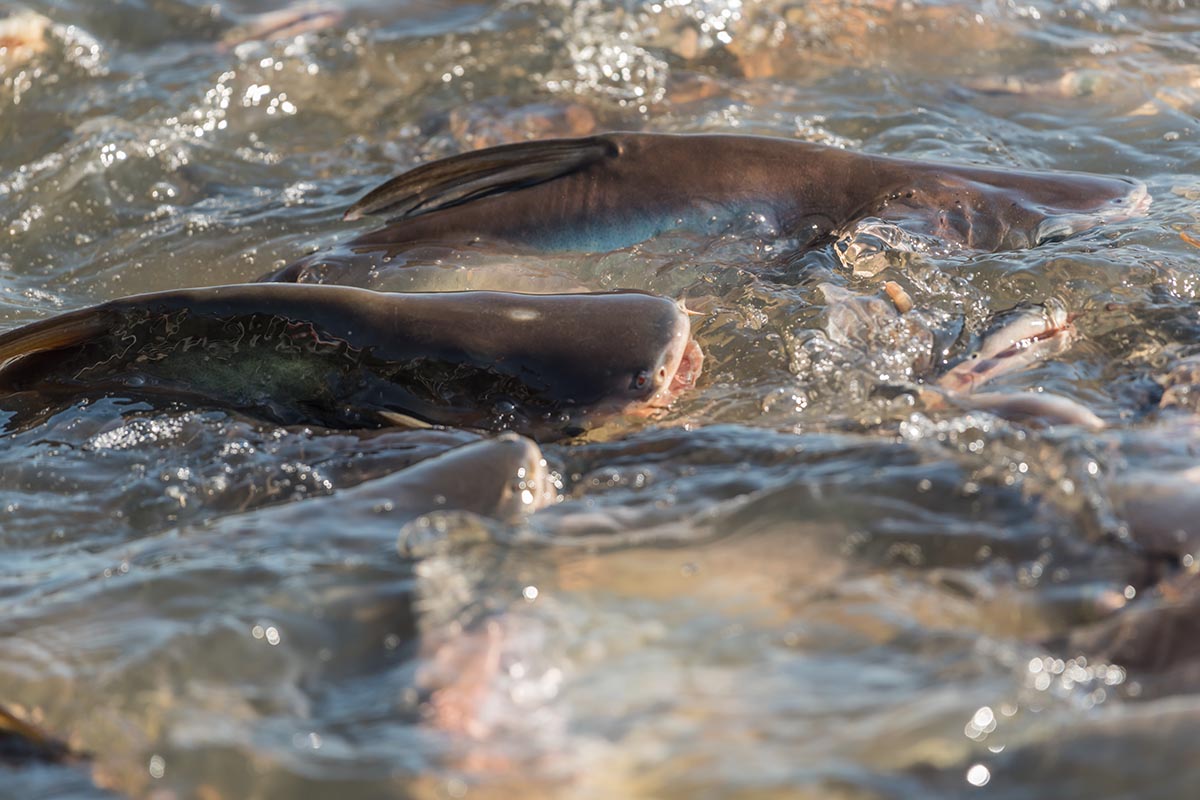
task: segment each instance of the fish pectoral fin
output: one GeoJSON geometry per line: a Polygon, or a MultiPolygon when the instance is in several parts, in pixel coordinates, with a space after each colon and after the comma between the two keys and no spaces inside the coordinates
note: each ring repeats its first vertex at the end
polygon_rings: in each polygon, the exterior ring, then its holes
{"type": "Polygon", "coordinates": [[[577,171],[605,158],[618,156],[619,145],[610,137],[598,136],[579,139],[547,140],[506,145],[463,154],[417,167],[377,187],[354,204],[344,215],[344,220],[356,220],[369,215],[389,214],[389,221],[413,217],[483,197],[515,190],[552,180],[577,171]]]}
{"type": "Polygon", "coordinates": [[[382,410],[375,413],[388,424],[400,427],[414,429],[432,429],[434,425],[418,418],[399,412],[382,410]]]}

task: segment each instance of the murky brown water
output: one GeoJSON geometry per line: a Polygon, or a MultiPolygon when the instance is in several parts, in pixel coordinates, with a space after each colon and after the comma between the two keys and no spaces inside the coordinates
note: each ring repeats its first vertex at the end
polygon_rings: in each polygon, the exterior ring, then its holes
{"type": "Polygon", "coordinates": [[[459,513],[387,515],[348,488],[477,439],[473,433],[333,432],[277,428],[211,409],[157,408],[114,400],[81,403],[0,442],[0,706],[23,709],[95,759],[87,765],[0,768],[0,796],[169,798],[522,796],[688,798],[1185,797],[1200,780],[1192,743],[1200,726],[1200,660],[1195,639],[1199,435],[1187,358],[1200,350],[1200,11],[1194,2],[738,2],[734,0],[346,3],[297,26],[258,24],[280,2],[30,0],[0,12],[31,12],[0,56],[0,314],[6,327],[133,292],[247,281],[360,230],[339,216],[368,187],[419,162],[502,141],[612,129],[769,134],[929,160],[1132,175],[1150,186],[1150,215],[1021,253],[888,256],[877,275],[851,274],[831,247],[798,253],[787,238],[753,223],[714,237],[678,234],[606,255],[558,256],[431,251],[361,282],[390,290],[638,288],[687,299],[707,359],[700,385],[662,421],[621,420],[579,442],[544,447],[562,492],[551,506],[509,525],[459,513]],[[932,410],[910,390],[971,349],[992,315],[1022,302],[1057,304],[1072,314],[1079,336],[1064,354],[996,380],[998,390],[1042,390],[1080,401],[1108,424],[1104,431],[1006,421],[984,411],[932,410]],[[863,330],[840,303],[883,294],[890,279],[913,299],[911,313],[863,330]]]}

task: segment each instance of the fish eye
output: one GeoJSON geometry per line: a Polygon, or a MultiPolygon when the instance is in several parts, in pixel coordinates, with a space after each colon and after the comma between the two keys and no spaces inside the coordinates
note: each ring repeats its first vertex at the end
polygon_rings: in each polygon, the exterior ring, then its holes
{"type": "Polygon", "coordinates": [[[631,383],[631,389],[639,390],[645,388],[650,382],[650,373],[646,370],[640,370],[634,377],[631,383]]]}

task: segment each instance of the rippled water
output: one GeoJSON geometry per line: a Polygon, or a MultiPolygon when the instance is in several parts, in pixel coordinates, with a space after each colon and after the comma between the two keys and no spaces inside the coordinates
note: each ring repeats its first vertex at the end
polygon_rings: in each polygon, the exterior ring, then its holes
{"type": "Polygon", "coordinates": [[[1200,345],[1200,9],[1190,0],[1015,2],[512,0],[492,4],[354,0],[295,29],[261,23],[281,2],[177,0],[32,1],[0,11],[43,15],[0,51],[0,311],[6,327],[137,291],[248,281],[362,229],[339,221],[347,204],[381,180],[425,160],[504,141],[611,129],[769,134],[927,160],[1127,175],[1146,182],[1154,199],[1149,215],[1021,253],[894,256],[877,276],[850,274],[831,247],[808,252],[755,222],[709,237],[678,235],[594,257],[428,252],[360,281],[384,289],[631,287],[687,299],[707,361],[700,385],[663,420],[616,422],[583,441],[544,447],[562,491],[553,505],[509,525],[462,513],[384,514],[348,489],[478,438],[465,432],[338,432],[276,428],[211,409],[159,408],[117,400],[82,403],[0,441],[0,705],[22,711],[93,759],[63,766],[3,766],[0,795],[25,798],[122,795],[161,798],[489,796],[640,797],[1187,797],[1200,779],[1192,744],[1200,727],[1200,657],[1194,644],[1197,426],[1187,376],[1163,404],[1165,376],[1200,345]],[[969,352],[992,315],[1020,303],[1052,301],[1073,312],[1080,337],[1065,354],[999,380],[1005,390],[1041,389],[1081,401],[1109,424],[1102,432],[1008,422],[986,413],[925,409],[906,388],[969,352]],[[846,330],[832,286],[882,299],[884,280],[897,281],[915,302],[903,328],[846,330]]]}

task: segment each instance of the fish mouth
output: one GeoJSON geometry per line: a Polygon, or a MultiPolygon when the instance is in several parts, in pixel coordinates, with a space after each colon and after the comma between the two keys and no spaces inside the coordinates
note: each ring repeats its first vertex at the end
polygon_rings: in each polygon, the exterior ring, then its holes
{"type": "Polygon", "coordinates": [[[1153,198],[1149,193],[1146,184],[1141,181],[1133,179],[1128,179],[1132,186],[1128,193],[1122,197],[1113,199],[1096,211],[1097,217],[1106,222],[1119,222],[1143,216],[1148,213],[1153,198]]]}
{"type": "Polygon", "coordinates": [[[1039,361],[1066,350],[1073,344],[1077,336],[1077,330],[1072,322],[1076,315],[1061,309],[1047,309],[1046,321],[1048,326],[1040,330],[1022,332],[1004,347],[990,353],[977,353],[978,358],[961,362],[938,379],[937,384],[942,388],[958,394],[971,394],[980,386],[1031,363],[1020,358],[1024,355],[1032,354],[1035,360],[1039,361]]]}
{"type": "Polygon", "coordinates": [[[674,371],[668,384],[656,394],[656,399],[661,396],[665,401],[665,405],[669,405],[672,401],[695,386],[701,372],[704,359],[704,354],[697,341],[689,336],[679,358],[674,371]]]}
{"type": "Polygon", "coordinates": [[[657,390],[646,403],[650,408],[661,409],[669,407],[675,399],[693,387],[697,381],[701,372],[704,359],[703,351],[691,335],[690,324],[686,312],[681,315],[676,328],[673,346],[664,359],[662,368],[665,372],[657,390]]]}

